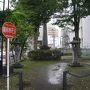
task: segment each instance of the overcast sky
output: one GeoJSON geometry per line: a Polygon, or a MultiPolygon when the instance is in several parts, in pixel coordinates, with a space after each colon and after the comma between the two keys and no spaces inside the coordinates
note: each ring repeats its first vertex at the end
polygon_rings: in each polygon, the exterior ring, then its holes
{"type": "MultiPolygon", "coordinates": [[[[0,0],[0,10],[4,9],[3,8],[3,0],[0,0]]],[[[5,9],[8,8],[8,4],[8,0],[6,0],[5,1],[5,9]]],[[[9,0],[10,2],[12,0],[9,0]]]]}

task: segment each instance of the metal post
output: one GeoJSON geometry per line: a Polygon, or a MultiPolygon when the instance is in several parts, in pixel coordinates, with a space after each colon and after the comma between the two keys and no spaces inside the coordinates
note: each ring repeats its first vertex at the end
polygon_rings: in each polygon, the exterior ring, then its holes
{"type": "Polygon", "coordinates": [[[23,79],[22,72],[19,72],[19,90],[23,90],[23,79]]]}
{"type": "Polygon", "coordinates": [[[9,38],[7,38],[7,56],[6,54],[7,58],[7,90],[9,90],[9,38]]]}
{"type": "Polygon", "coordinates": [[[67,90],[67,71],[64,71],[63,74],[63,90],[67,90]]]}
{"type": "MultiPolygon", "coordinates": [[[[10,73],[9,66],[9,38],[6,39],[7,44],[6,47],[7,45],[6,52],[6,56],[7,58],[6,57],[7,63],[7,90],[9,90],[9,71],[10,73]]],[[[9,0],[8,1],[8,10],[9,8],[9,0]]]]}

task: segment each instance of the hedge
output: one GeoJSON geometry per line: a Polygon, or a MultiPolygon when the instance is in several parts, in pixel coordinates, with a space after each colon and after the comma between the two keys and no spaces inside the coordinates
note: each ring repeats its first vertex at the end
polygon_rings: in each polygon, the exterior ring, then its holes
{"type": "Polygon", "coordinates": [[[61,51],[59,50],[33,50],[35,51],[31,51],[28,53],[28,57],[32,59],[33,60],[60,60],[61,58],[61,51]]]}

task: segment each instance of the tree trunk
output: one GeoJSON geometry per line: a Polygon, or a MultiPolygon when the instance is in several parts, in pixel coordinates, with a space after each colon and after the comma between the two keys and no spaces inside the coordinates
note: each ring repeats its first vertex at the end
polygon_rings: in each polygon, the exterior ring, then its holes
{"type": "Polygon", "coordinates": [[[39,27],[36,27],[35,30],[34,41],[34,50],[37,50],[37,47],[38,39],[39,27]]]}
{"type": "Polygon", "coordinates": [[[37,35],[34,35],[34,50],[37,50],[37,35]]]}
{"type": "Polygon", "coordinates": [[[43,37],[42,46],[47,46],[48,48],[48,44],[47,35],[47,23],[45,21],[43,24],[43,37]]]}
{"type": "Polygon", "coordinates": [[[75,28],[75,35],[74,40],[78,41],[77,48],[77,54],[78,56],[76,57],[80,58],[80,44],[79,31],[79,21],[80,21],[79,19],[77,23],[76,21],[75,28]]]}
{"type": "Polygon", "coordinates": [[[79,32],[79,28],[80,18],[77,14],[77,5],[76,0],[72,0],[73,5],[74,19],[74,25],[75,37],[73,38],[73,42],[77,41],[76,42],[78,43],[74,43],[73,46],[73,59],[72,66],[79,66],[81,64],[78,63],[78,59],[80,56],[80,43],[79,32]]]}
{"type": "Polygon", "coordinates": [[[20,61],[22,59],[23,49],[24,51],[25,42],[24,42],[21,48],[20,57],[20,61]]]}
{"type": "Polygon", "coordinates": [[[80,18],[77,14],[77,5],[76,0],[72,0],[73,6],[73,10],[74,16],[73,14],[74,18],[74,27],[75,35],[75,39],[78,40],[79,38],[79,28],[80,18]]]}
{"type": "Polygon", "coordinates": [[[26,38],[25,38],[23,43],[22,43],[20,56],[20,60],[21,60],[24,48],[26,44],[26,42],[29,36],[29,33],[26,38]]]}

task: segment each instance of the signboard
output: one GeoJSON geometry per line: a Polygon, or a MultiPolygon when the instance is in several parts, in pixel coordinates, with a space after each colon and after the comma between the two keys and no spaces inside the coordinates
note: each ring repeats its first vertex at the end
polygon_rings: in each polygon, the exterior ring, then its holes
{"type": "Polygon", "coordinates": [[[10,22],[5,22],[2,27],[2,31],[3,35],[7,38],[13,38],[16,33],[16,27],[10,22]]]}
{"type": "Polygon", "coordinates": [[[9,39],[14,37],[14,36],[16,33],[16,27],[10,22],[5,22],[2,27],[2,34],[7,38],[6,42],[7,40],[7,46],[6,44],[7,50],[6,48],[6,53],[7,67],[7,90],[9,90],[9,85],[10,87],[9,82],[9,39]]]}
{"type": "Polygon", "coordinates": [[[53,37],[58,37],[58,30],[56,29],[48,29],[48,35],[55,36],[53,37]]]}

